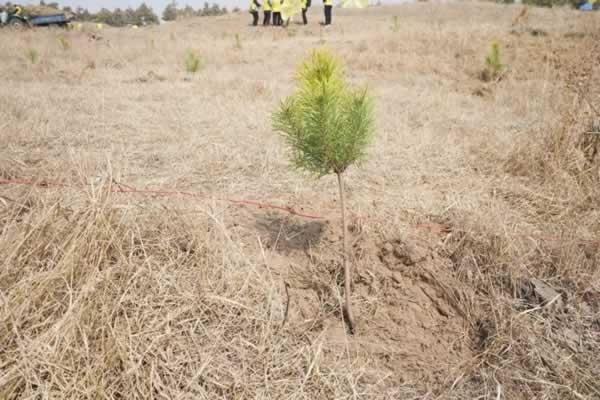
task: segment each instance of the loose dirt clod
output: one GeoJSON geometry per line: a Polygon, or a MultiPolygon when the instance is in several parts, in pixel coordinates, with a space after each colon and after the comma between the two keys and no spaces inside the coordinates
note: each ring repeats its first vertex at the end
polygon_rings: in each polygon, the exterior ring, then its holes
{"type": "Polygon", "coordinates": [[[335,246],[341,233],[335,224],[322,224],[318,236],[311,236],[310,246],[301,248],[295,244],[291,246],[284,244],[290,232],[312,232],[312,223],[295,225],[294,221],[286,221],[277,226],[271,225],[273,233],[265,232],[263,241],[272,241],[275,235],[279,238],[278,250],[285,258],[276,257],[269,266],[278,274],[283,274],[290,285],[291,297],[288,331],[306,334],[314,340],[320,339],[323,351],[338,354],[348,350],[358,358],[369,357],[378,368],[364,377],[375,382],[382,369],[392,374],[391,379],[399,384],[406,382],[441,383],[447,374],[468,363],[472,357],[471,346],[463,301],[473,296],[468,287],[464,287],[453,275],[451,262],[436,255],[421,245],[403,240],[387,241],[379,246],[371,239],[361,236],[350,238],[354,243],[354,270],[358,277],[354,283],[355,301],[358,305],[358,334],[354,337],[347,336],[337,318],[341,312],[335,293],[341,290],[338,271],[339,260],[335,246]],[[289,262],[296,264],[291,273],[287,271],[289,262]],[[404,371],[399,376],[395,371],[404,371]]]}

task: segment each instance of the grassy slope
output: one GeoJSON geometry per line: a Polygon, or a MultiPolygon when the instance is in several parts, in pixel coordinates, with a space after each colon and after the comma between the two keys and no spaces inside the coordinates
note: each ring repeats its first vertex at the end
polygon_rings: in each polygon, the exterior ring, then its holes
{"type": "Polygon", "coordinates": [[[496,397],[499,391],[507,398],[597,398],[600,289],[598,266],[598,166],[591,137],[593,113],[586,100],[598,97],[597,16],[560,9],[533,9],[514,26],[512,21],[522,9],[488,4],[416,4],[341,14],[332,30],[320,31],[318,9],[311,9],[311,25],[282,30],[250,28],[247,15],[194,20],[141,30],[103,30],[101,40],[92,40],[89,32],[35,31],[20,33],[3,32],[0,92],[0,149],[0,176],[94,184],[84,192],[0,185],[0,398],[25,397],[40,393],[62,398],[398,398],[422,397],[429,391],[447,398],[496,397]],[[349,175],[349,205],[364,217],[355,220],[357,278],[355,299],[362,316],[357,339],[340,333],[336,302],[337,219],[334,182],[328,178],[315,182],[288,172],[282,141],[271,132],[269,115],[279,100],[293,89],[293,69],[312,47],[330,46],[345,59],[351,80],[368,83],[378,98],[379,134],[369,162],[349,175]],[[132,196],[105,193],[112,180],[139,187],[167,187],[292,205],[328,217],[333,223],[315,223],[261,210],[244,210],[222,201],[132,196]],[[485,85],[477,78],[493,39],[500,41],[508,71],[500,82],[485,85]],[[431,261],[418,263],[414,271],[386,251],[389,243],[418,247],[431,261]],[[188,47],[201,52],[207,68],[191,77],[182,65],[188,47]],[[535,291],[532,276],[544,280],[562,295],[549,307],[535,291]],[[39,61],[33,65],[26,54],[39,53],[39,61]],[[71,47],[65,50],[58,37],[64,37],[71,47]],[[241,35],[241,49],[236,47],[235,32],[241,35]],[[436,332],[446,332],[436,346],[436,332]],[[281,329],[289,301],[289,318],[281,329]],[[397,30],[391,15],[399,15],[397,30]],[[411,298],[420,308],[409,308],[411,298]]]}

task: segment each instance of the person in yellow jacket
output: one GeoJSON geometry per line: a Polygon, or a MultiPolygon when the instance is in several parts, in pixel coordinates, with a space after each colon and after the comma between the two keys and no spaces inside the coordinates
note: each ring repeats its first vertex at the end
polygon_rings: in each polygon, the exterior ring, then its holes
{"type": "Polygon", "coordinates": [[[307,25],[308,22],[307,17],[307,10],[311,5],[311,0],[301,0],[302,10],[302,16],[303,24],[306,25],[307,25]]]}
{"type": "Polygon", "coordinates": [[[280,0],[272,0],[271,5],[272,9],[273,23],[274,26],[281,26],[283,22],[282,20],[281,11],[281,5],[282,1],[280,0]]]}
{"type": "Polygon", "coordinates": [[[250,5],[250,12],[253,16],[253,20],[252,24],[253,26],[257,26],[259,18],[259,10],[261,6],[258,2],[258,0],[251,0],[250,5]]]}
{"type": "Polygon", "coordinates": [[[263,26],[267,26],[270,25],[271,17],[271,11],[272,9],[271,4],[271,0],[263,0],[263,11],[264,17],[263,22],[263,26]]]}
{"type": "Polygon", "coordinates": [[[324,0],[324,8],[325,20],[324,25],[331,25],[332,17],[333,0],[324,0]]]}

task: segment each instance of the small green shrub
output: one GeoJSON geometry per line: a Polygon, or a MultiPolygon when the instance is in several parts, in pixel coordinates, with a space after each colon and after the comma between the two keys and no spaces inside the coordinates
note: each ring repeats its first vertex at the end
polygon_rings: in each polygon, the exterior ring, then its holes
{"type": "Polygon", "coordinates": [[[197,51],[191,49],[187,49],[185,57],[185,68],[188,73],[196,73],[200,71],[204,68],[204,64],[202,59],[200,55],[197,51]]]}
{"type": "Polygon", "coordinates": [[[38,51],[32,48],[28,48],[25,53],[26,58],[32,63],[30,64],[36,64],[39,60],[39,55],[38,51]]]}
{"type": "Polygon", "coordinates": [[[59,36],[58,38],[59,44],[60,42],[61,47],[64,51],[68,51],[71,47],[71,45],[69,41],[63,36],[59,36]]]}
{"type": "Polygon", "coordinates": [[[481,79],[487,82],[494,80],[498,80],[501,76],[505,69],[505,65],[502,64],[500,46],[498,42],[494,41],[491,46],[490,53],[486,56],[485,63],[485,67],[481,74],[481,79]]]}
{"type": "Polygon", "coordinates": [[[241,40],[239,33],[235,33],[234,37],[235,39],[234,48],[239,50],[242,49],[242,45],[241,40]]]}
{"type": "Polygon", "coordinates": [[[393,32],[397,32],[400,30],[400,26],[399,17],[396,15],[394,15],[393,18],[393,24],[391,28],[393,32]]]}

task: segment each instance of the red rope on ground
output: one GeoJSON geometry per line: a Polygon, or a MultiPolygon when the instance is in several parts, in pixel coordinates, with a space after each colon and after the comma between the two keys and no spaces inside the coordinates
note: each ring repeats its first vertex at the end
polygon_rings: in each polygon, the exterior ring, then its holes
{"type": "MultiPolygon", "coordinates": [[[[211,198],[207,195],[202,193],[183,191],[156,189],[139,189],[117,183],[118,189],[111,188],[109,192],[116,193],[122,193],[141,194],[163,196],[174,196],[178,195],[196,198],[211,198]]],[[[218,197],[219,200],[225,201],[233,204],[254,206],[260,208],[273,209],[286,212],[299,217],[310,219],[326,219],[322,216],[309,214],[298,211],[291,207],[285,206],[279,206],[274,204],[244,199],[236,199],[228,197],[218,197]]],[[[45,181],[37,181],[18,179],[0,179],[0,185],[23,185],[37,187],[81,188],[86,185],[71,185],[59,182],[45,181]]]]}
{"type": "MultiPolygon", "coordinates": [[[[118,193],[126,193],[165,196],[173,196],[178,195],[205,199],[211,197],[203,193],[160,189],[138,189],[124,184],[116,183],[118,189],[111,188],[109,192],[118,193]]],[[[326,219],[323,216],[308,214],[300,212],[290,207],[280,206],[274,204],[261,202],[253,200],[237,199],[224,196],[216,199],[239,205],[247,205],[262,208],[273,209],[286,212],[299,217],[310,219],[326,219]]],[[[18,179],[0,179],[0,185],[22,185],[38,187],[81,188],[86,185],[71,185],[60,182],[44,181],[38,181],[18,179]]],[[[448,233],[454,230],[452,228],[436,224],[421,223],[414,226],[415,228],[433,231],[440,233],[448,233]]],[[[560,242],[567,242],[564,238],[546,236],[533,234],[527,235],[517,235],[517,237],[524,239],[536,239],[545,241],[560,242]]],[[[600,244],[600,240],[595,240],[575,238],[571,241],[582,244],[600,244]]]]}

